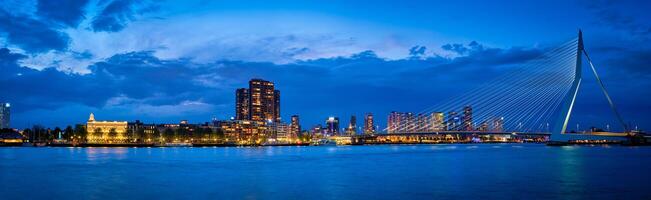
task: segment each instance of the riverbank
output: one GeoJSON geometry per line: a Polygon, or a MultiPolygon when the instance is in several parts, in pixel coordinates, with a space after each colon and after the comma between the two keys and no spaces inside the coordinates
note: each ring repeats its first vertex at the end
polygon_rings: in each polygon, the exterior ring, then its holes
{"type": "MultiPolygon", "coordinates": [[[[160,147],[263,147],[286,146],[336,146],[334,145],[316,145],[308,143],[294,144],[267,144],[257,145],[253,144],[249,145],[245,144],[224,144],[202,143],[191,144],[187,143],[178,144],[174,143],[166,144],[158,144],[150,143],[142,144],[130,143],[96,144],[91,143],[85,144],[52,143],[51,143],[0,143],[0,147],[83,147],[107,147],[105,148],[120,147],[147,148],[160,147]]],[[[561,142],[563,143],[555,142],[479,142],[481,143],[473,142],[427,142],[423,143],[403,142],[396,142],[394,143],[372,143],[358,144],[336,145],[337,146],[371,146],[394,145],[445,145],[456,144],[465,145],[488,144],[544,144],[548,146],[591,146],[600,145],[623,146],[651,146],[651,144],[645,143],[641,144],[637,143],[615,142],[561,142]]]]}

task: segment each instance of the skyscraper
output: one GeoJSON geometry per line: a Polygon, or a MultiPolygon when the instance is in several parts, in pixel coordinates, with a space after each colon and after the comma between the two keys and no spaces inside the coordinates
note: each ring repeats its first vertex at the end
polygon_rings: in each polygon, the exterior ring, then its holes
{"type": "Polygon", "coordinates": [[[451,131],[459,130],[458,129],[459,124],[458,123],[459,117],[457,116],[457,112],[451,111],[448,114],[446,122],[446,130],[451,131]]]}
{"type": "Polygon", "coordinates": [[[387,125],[388,125],[387,132],[390,133],[396,133],[413,132],[417,130],[417,122],[415,118],[411,112],[404,113],[402,112],[396,112],[394,111],[389,114],[387,125]]]}
{"type": "Polygon", "coordinates": [[[374,134],[375,132],[374,121],[372,113],[368,113],[365,115],[364,124],[364,134],[370,135],[368,134],[374,134]]]}
{"type": "Polygon", "coordinates": [[[472,111],[472,107],[469,105],[464,107],[463,116],[463,131],[473,131],[473,126],[472,111]]]}
{"type": "Polygon", "coordinates": [[[436,112],[432,113],[430,125],[430,131],[443,131],[445,130],[444,113],[442,112],[436,112]]]}
{"type": "Polygon", "coordinates": [[[326,133],[331,136],[339,135],[339,118],[337,117],[329,117],[326,121],[326,133]]]}
{"type": "Polygon", "coordinates": [[[0,129],[6,128],[10,128],[10,104],[8,103],[0,103],[0,129]]]}
{"type": "Polygon", "coordinates": [[[503,132],[504,117],[493,117],[492,121],[490,125],[490,131],[497,132],[503,132]]]}
{"type": "Polygon", "coordinates": [[[355,135],[356,133],[357,126],[356,123],[356,116],[352,115],[350,119],[349,124],[347,130],[347,134],[350,135],[355,135]]]}
{"type": "Polygon", "coordinates": [[[253,79],[249,81],[250,105],[250,120],[259,121],[275,121],[276,117],[275,114],[276,109],[275,102],[276,96],[274,93],[274,83],[260,79],[253,79]]]}
{"type": "Polygon", "coordinates": [[[419,113],[416,118],[415,125],[414,131],[415,130],[417,132],[425,132],[427,131],[426,127],[427,128],[426,116],[421,113],[419,113]]]}
{"type": "Polygon", "coordinates": [[[400,113],[393,111],[389,114],[387,122],[387,132],[390,133],[395,133],[399,131],[401,119],[400,120],[401,116],[400,113]]]}
{"type": "Polygon", "coordinates": [[[249,82],[249,89],[243,88],[237,89],[236,94],[236,119],[241,120],[266,121],[269,122],[280,122],[280,91],[274,89],[274,83],[260,79],[251,79],[249,82]]]}
{"type": "Polygon", "coordinates": [[[406,119],[404,123],[406,126],[403,130],[403,132],[414,132],[417,126],[416,119],[413,114],[414,113],[408,112],[407,113],[403,113],[404,117],[402,118],[403,120],[406,119]]]}
{"type": "MultiPolygon", "coordinates": [[[[274,121],[279,122],[281,121],[280,114],[280,91],[278,90],[274,90],[274,108],[273,119],[274,121]]],[[[300,129],[299,130],[300,132],[300,129]]]]}
{"type": "Polygon", "coordinates": [[[291,115],[290,133],[292,136],[293,137],[297,137],[301,130],[300,122],[299,120],[299,116],[297,115],[293,115],[292,117],[291,115]]]}
{"type": "Polygon", "coordinates": [[[236,90],[236,118],[234,119],[241,120],[245,120],[249,119],[249,98],[250,98],[249,94],[249,90],[245,88],[240,88],[236,90]]]}

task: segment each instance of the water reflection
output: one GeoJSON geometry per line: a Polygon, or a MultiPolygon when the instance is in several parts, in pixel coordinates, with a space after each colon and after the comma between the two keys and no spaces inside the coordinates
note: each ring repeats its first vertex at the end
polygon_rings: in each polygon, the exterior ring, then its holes
{"type": "Polygon", "coordinates": [[[191,198],[196,199],[356,199],[492,199],[540,197],[545,198],[582,199],[600,197],[616,197],[626,199],[639,199],[645,196],[646,188],[651,186],[647,180],[651,177],[649,171],[623,170],[647,168],[651,163],[651,159],[639,159],[651,157],[651,148],[596,147],[548,147],[541,145],[512,145],[470,144],[466,145],[398,145],[309,147],[240,148],[236,147],[222,148],[0,148],[0,185],[0,192],[7,195],[6,199],[29,198],[68,199],[72,197],[83,199],[171,199],[191,198]],[[28,185],[48,185],[36,189],[28,185]]]}

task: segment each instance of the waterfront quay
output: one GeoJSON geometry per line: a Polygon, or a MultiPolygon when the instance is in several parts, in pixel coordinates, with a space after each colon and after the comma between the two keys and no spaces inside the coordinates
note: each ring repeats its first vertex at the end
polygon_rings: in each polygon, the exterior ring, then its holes
{"type": "MultiPolygon", "coordinates": [[[[0,146],[10,146],[39,147],[43,146],[60,147],[253,147],[276,146],[311,146],[334,145],[383,145],[406,144],[468,144],[491,143],[539,143],[554,146],[559,144],[549,144],[550,133],[510,132],[451,131],[414,133],[385,133],[327,136],[329,135],[301,135],[295,139],[280,139],[272,134],[262,134],[255,140],[240,137],[236,134],[225,135],[219,131],[213,132],[207,130],[196,132],[192,129],[183,131],[164,131],[168,134],[146,135],[131,134],[105,137],[98,135],[101,139],[88,140],[89,136],[82,137],[74,134],[68,139],[57,138],[53,139],[42,139],[38,134],[30,133],[28,137],[22,137],[17,133],[13,135],[14,139],[7,139],[0,141],[0,146]]],[[[648,145],[647,139],[641,142],[635,137],[621,137],[628,140],[578,140],[569,142],[562,145],[589,145],[602,144],[625,145],[648,145]]],[[[45,138],[55,137],[46,134],[45,138]]],[[[600,135],[598,132],[593,135],[600,135]]]]}
{"type": "Polygon", "coordinates": [[[336,137],[332,138],[339,144],[361,145],[370,144],[449,144],[478,143],[543,143],[549,140],[549,133],[516,133],[494,132],[485,132],[443,131],[445,132],[403,133],[379,134],[336,137]]]}
{"type": "Polygon", "coordinates": [[[227,142],[224,140],[209,142],[193,139],[189,141],[179,142],[114,142],[110,141],[101,143],[97,142],[73,142],[56,140],[48,142],[34,143],[25,142],[23,143],[15,143],[10,146],[41,146],[64,147],[224,147],[267,146],[307,146],[336,145],[369,145],[412,144],[460,144],[483,143],[542,143],[547,142],[550,134],[542,133],[483,133],[461,132],[441,132],[439,133],[406,133],[343,136],[334,136],[323,138],[318,138],[311,140],[302,142],[302,141],[279,143],[250,143],[242,141],[238,142],[227,142]]]}

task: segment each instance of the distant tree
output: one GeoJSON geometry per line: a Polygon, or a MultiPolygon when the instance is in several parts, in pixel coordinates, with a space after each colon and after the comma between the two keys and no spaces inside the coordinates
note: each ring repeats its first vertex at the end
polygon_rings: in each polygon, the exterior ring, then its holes
{"type": "Polygon", "coordinates": [[[135,139],[138,141],[143,141],[147,139],[147,138],[151,138],[151,135],[149,135],[149,136],[145,134],[145,130],[143,128],[139,128],[139,129],[135,131],[135,136],[134,140],[135,139]]]}
{"type": "Polygon", "coordinates": [[[70,140],[70,137],[73,136],[74,132],[73,128],[71,128],[73,127],[69,125],[64,129],[63,134],[63,138],[69,140],[70,140]]]}
{"type": "Polygon", "coordinates": [[[195,127],[189,134],[190,140],[200,140],[204,133],[203,134],[204,130],[202,127],[195,127]]]}
{"type": "Polygon", "coordinates": [[[74,135],[72,135],[76,138],[74,139],[78,139],[82,141],[85,141],[87,137],[88,133],[85,126],[80,124],[76,124],[74,130],[74,135]]]}
{"type": "Polygon", "coordinates": [[[202,130],[203,133],[202,138],[208,139],[208,140],[212,139],[211,137],[213,133],[213,132],[211,128],[204,128],[203,132],[202,130]]]}
{"type": "Polygon", "coordinates": [[[173,141],[175,138],[175,131],[170,128],[166,128],[164,131],[163,136],[166,141],[173,141]]]}
{"type": "Polygon", "coordinates": [[[152,141],[156,141],[161,139],[162,138],[161,131],[160,133],[159,129],[155,128],[154,127],[152,137],[152,141]]]}
{"type": "Polygon", "coordinates": [[[95,139],[95,140],[99,140],[103,139],[103,133],[101,129],[99,128],[97,128],[93,130],[93,134],[92,134],[95,139]]]}
{"type": "Polygon", "coordinates": [[[118,135],[118,134],[115,128],[112,128],[109,130],[108,137],[109,135],[109,139],[114,140],[116,140],[118,135]]]}
{"type": "Polygon", "coordinates": [[[59,135],[62,133],[62,129],[58,127],[54,127],[56,128],[51,132],[52,136],[52,139],[59,139],[59,135]]]}
{"type": "Polygon", "coordinates": [[[188,139],[189,133],[188,129],[184,127],[180,127],[178,128],[177,128],[175,132],[176,132],[175,138],[180,140],[187,139],[188,139]]]}

